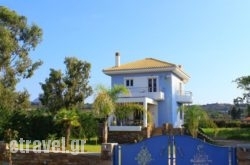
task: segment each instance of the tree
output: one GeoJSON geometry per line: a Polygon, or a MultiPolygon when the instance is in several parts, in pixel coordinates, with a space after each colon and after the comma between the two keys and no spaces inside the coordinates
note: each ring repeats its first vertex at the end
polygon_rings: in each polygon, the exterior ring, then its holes
{"type": "MultiPolygon", "coordinates": [[[[240,77],[234,80],[234,82],[238,83],[237,84],[237,88],[243,89],[244,91],[242,99],[241,97],[235,98],[237,99],[241,98],[242,103],[245,99],[248,104],[250,101],[250,76],[243,76],[241,77],[240,77]]],[[[233,100],[236,101],[238,100],[233,100]]]]}
{"type": "MultiPolygon", "coordinates": [[[[108,93],[114,102],[116,102],[118,98],[119,95],[121,94],[128,95],[129,93],[128,87],[127,89],[124,85],[115,85],[109,90],[107,90],[108,93]]],[[[101,88],[105,90],[104,91],[107,89],[103,88],[101,88]]]]}
{"type": "Polygon", "coordinates": [[[56,123],[63,124],[65,129],[65,133],[66,147],[70,146],[69,145],[69,141],[70,139],[71,129],[72,127],[76,127],[80,125],[79,120],[78,122],[79,117],[76,111],[74,110],[69,110],[64,108],[57,112],[56,117],[55,115],[55,119],[56,123]]]}
{"type": "Polygon", "coordinates": [[[15,146],[11,146],[10,142],[13,140],[17,140],[16,139],[18,136],[18,132],[15,130],[13,130],[9,129],[5,131],[4,137],[4,141],[7,143],[9,150],[4,151],[7,153],[5,153],[7,158],[8,158],[9,164],[10,165],[12,165],[13,164],[12,159],[12,152],[10,151],[12,147],[16,147],[15,146]]]}
{"type": "Polygon", "coordinates": [[[91,66],[88,62],[79,60],[73,57],[66,57],[64,62],[66,65],[66,73],[64,74],[59,70],[51,69],[50,72],[49,78],[46,79],[44,84],[40,83],[43,93],[40,97],[41,103],[47,107],[51,112],[56,113],[60,109],[64,108],[69,109],[79,107],[84,104],[85,99],[92,94],[92,89],[89,85],[90,71],[91,66]]]}
{"type": "Polygon", "coordinates": [[[24,78],[28,78],[32,76],[35,69],[43,63],[41,61],[33,62],[29,57],[29,52],[35,48],[41,40],[42,34],[42,30],[38,26],[34,24],[32,26],[28,26],[26,17],[20,16],[14,11],[7,9],[6,7],[0,6],[0,50],[1,58],[0,56],[1,76],[1,83],[6,87],[14,87],[18,81],[20,77],[24,78]]]}
{"type": "Polygon", "coordinates": [[[13,110],[15,106],[15,93],[12,89],[6,88],[3,86],[4,85],[0,83],[0,105],[1,109],[4,109],[10,111],[8,110],[13,110]]]}
{"type": "Polygon", "coordinates": [[[0,82],[1,88],[0,95],[4,95],[5,92],[8,96],[0,99],[0,106],[6,106],[6,102],[10,103],[6,108],[12,109],[22,101],[26,102],[28,96],[26,91],[22,93],[16,93],[15,88],[18,82],[23,78],[30,78],[34,72],[42,63],[40,60],[35,62],[33,62],[29,56],[30,51],[34,50],[39,43],[41,42],[42,38],[42,30],[38,26],[34,24],[30,25],[27,24],[27,17],[19,15],[14,11],[12,11],[5,7],[0,6],[0,76],[0,82]],[[18,96],[26,96],[21,98],[18,96]]]}
{"type": "Polygon", "coordinates": [[[238,88],[242,89],[246,91],[250,91],[250,76],[244,76],[240,77],[234,80],[234,82],[238,83],[237,84],[237,88],[238,88]]]}
{"type": "Polygon", "coordinates": [[[125,86],[121,85],[115,85],[114,87],[110,89],[106,88],[103,86],[98,86],[97,89],[97,95],[94,101],[93,106],[96,113],[98,115],[103,118],[104,118],[103,138],[103,143],[107,143],[108,139],[108,117],[112,114],[114,113],[115,107],[115,103],[120,93],[121,94],[125,94],[129,92],[127,88],[125,86]]]}
{"type": "Polygon", "coordinates": [[[91,95],[93,91],[91,87],[89,86],[90,70],[91,66],[89,62],[78,60],[77,58],[71,57],[67,57],[64,62],[67,68],[65,78],[64,76],[64,81],[67,87],[67,89],[64,96],[65,106],[68,108],[77,105],[79,105],[79,103],[83,105],[86,98],[91,95]]]}
{"type": "Polygon", "coordinates": [[[239,77],[233,81],[237,83],[237,88],[239,88],[243,90],[244,91],[243,96],[244,97],[238,97],[234,99],[234,107],[238,107],[238,111],[235,111],[235,109],[232,109],[232,118],[240,118],[240,116],[242,112],[242,110],[240,108],[240,104],[242,104],[246,103],[247,105],[246,114],[245,112],[246,116],[250,116],[250,110],[249,112],[250,106],[250,76],[241,76],[243,77],[239,77]],[[236,113],[237,112],[239,113],[236,113]],[[237,115],[234,115],[235,114],[237,115]]]}
{"type": "Polygon", "coordinates": [[[237,110],[236,106],[233,106],[230,112],[231,116],[231,118],[235,120],[236,119],[240,119],[242,111],[239,107],[237,110]]]}
{"type": "Polygon", "coordinates": [[[1,113],[0,118],[0,139],[3,139],[4,135],[5,128],[6,126],[9,122],[9,120],[12,114],[12,111],[6,110],[8,109],[2,108],[0,106],[0,115],[1,113]]]}
{"type": "Polygon", "coordinates": [[[247,117],[250,117],[250,105],[248,105],[247,108],[247,117]]]}
{"type": "Polygon", "coordinates": [[[115,107],[114,103],[112,99],[108,93],[104,91],[103,91],[99,93],[98,93],[97,97],[96,97],[94,102],[93,105],[95,111],[97,115],[103,118],[104,118],[103,138],[103,143],[107,143],[108,139],[108,116],[112,114],[114,111],[114,107],[115,107]]]}
{"type": "Polygon", "coordinates": [[[25,110],[29,108],[30,107],[29,94],[27,90],[25,90],[21,92],[15,91],[9,88],[5,88],[0,82],[0,106],[2,109],[11,110],[25,110]]]}
{"type": "Polygon", "coordinates": [[[213,127],[215,127],[215,125],[210,119],[206,112],[199,106],[195,105],[191,106],[188,106],[186,110],[185,111],[185,126],[193,137],[197,137],[198,132],[198,128],[202,125],[200,124],[208,124],[212,126],[213,127]]]}
{"type": "Polygon", "coordinates": [[[80,127],[77,127],[73,132],[76,138],[77,137],[81,138],[83,137],[88,139],[89,142],[92,137],[96,137],[98,132],[98,122],[93,113],[92,112],[80,111],[79,111],[79,117],[80,127]]]}
{"type": "Polygon", "coordinates": [[[66,88],[66,85],[63,80],[63,75],[61,71],[60,70],[50,69],[50,73],[49,78],[46,79],[44,84],[40,83],[41,87],[43,91],[43,94],[39,96],[39,98],[42,104],[46,106],[45,107],[49,109],[49,111],[53,113],[54,114],[59,110],[64,107],[64,100],[63,95],[66,88]]]}

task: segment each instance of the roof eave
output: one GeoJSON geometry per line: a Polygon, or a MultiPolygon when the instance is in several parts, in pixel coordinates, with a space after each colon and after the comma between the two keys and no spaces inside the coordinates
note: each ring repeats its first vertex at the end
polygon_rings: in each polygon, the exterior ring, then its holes
{"type": "Polygon", "coordinates": [[[175,70],[176,67],[169,67],[167,68],[150,68],[136,69],[132,69],[116,70],[103,70],[103,72],[107,75],[111,76],[112,75],[122,74],[135,73],[142,73],[157,72],[171,71],[175,70]]]}
{"type": "Polygon", "coordinates": [[[188,82],[188,81],[190,78],[190,76],[181,69],[177,67],[172,71],[182,79],[184,83],[188,82]]]}
{"type": "Polygon", "coordinates": [[[103,70],[103,73],[110,76],[115,75],[124,74],[139,73],[143,73],[158,72],[162,72],[171,71],[181,78],[184,82],[184,83],[188,82],[188,81],[190,78],[190,76],[181,69],[179,67],[175,66],[174,67],[162,68],[151,68],[137,69],[115,70],[103,70]]]}

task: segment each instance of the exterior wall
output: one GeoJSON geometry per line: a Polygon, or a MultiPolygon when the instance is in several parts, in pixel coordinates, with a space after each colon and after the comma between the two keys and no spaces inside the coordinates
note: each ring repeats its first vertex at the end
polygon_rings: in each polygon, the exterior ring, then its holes
{"type": "Polygon", "coordinates": [[[174,122],[172,120],[172,85],[172,74],[170,73],[160,73],[159,80],[160,85],[162,88],[163,93],[164,91],[165,99],[162,101],[158,102],[158,125],[160,126],[164,124],[165,123],[170,123],[174,122]]]}
{"type": "Polygon", "coordinates": [[[178,84],[182,83],[182,91],[184,91],[184,85],[180,79],[174,74],[170,72],[158,72],[156,73],[133,74],[119,75],[112,75],[111,80],[111,85],[113,86],[116,84],[124,85],[126,77],[127,78],[131,79],[130,78],[134,80],[134,83],[133,88],[140,87],[147,87],[148,84],[147,79],[151,77],[156,77],[158,80],[157,89],[158,91],[162,91],[164,94],[164,99],[162,100],[158,100],[158,110],[156,114],[158,117],[155,124],[156,126],[160,126],[165,123],[170,123],[174,125],[174,127],[180,127],[180,126],[183,122],[179,117],[179,111],[178,113],[179,106],[176,100],[176,95],[178,94],[176,93],[180,91],[180,85],[178,84]]]}
{"type": "Polygon", "coordinates": [[[122,75],[113,75],[111,78],[111,86],[118,85],[124,85],[124,76],[122,75]]]}
{"type": "Polygon", "coordinates": [[[179,113],[180,115],[179,109],[181,104],[178,105],[176,98],[177,94],[181,93],[180,92],[180,91],[184,91],[184,85],[182,81],[177,77],[174,75],[173,74],[172,81],[172,99],[173,97],[172,102],[172,110],[173,114],[172,115],[173,119],[173,123],[172,123],[174,127],[180,127],[183,123],[183,122],[180,118],[180,117],[179,113]],[[182,85],[181,90],[180,88],[180,82],[182,85]]]}
{"type": "Polygon", "coordinates": [[[159,119],[158,114],[158,105],[148,105],[149,111],[151,113],[153,120],[152,118],[153,122],[154,123],[150,123],[154,125],[154,127],[158,127],[159,126],[158,123],[158,117],[159,119]]]}
{"type": "Polygon", "coordinates": [[[132,87],[147,87],[148,84],[147,79],[150,78],[158,78],[159,82],[158,80],[158,86],[157,86],[159,90],[162,90],[163,86],[162,87],[161,80],[166,78],[168,74],[163,72],[161,73],[147,73],[141,74],[143,73],[138,74],[134,74],[118,75],[112,75],[111,80],[111,84],[112,86],[116,84],[120,84],[124,85],[124,81],[127,77],[128,78],[134,79],[134,86],[132,87]]]}

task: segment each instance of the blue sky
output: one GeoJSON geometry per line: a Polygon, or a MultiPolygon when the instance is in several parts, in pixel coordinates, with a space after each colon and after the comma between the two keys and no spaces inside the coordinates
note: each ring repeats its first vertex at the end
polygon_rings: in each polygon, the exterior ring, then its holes
{"type": "MultiPolygon", "coordinates": [[[[43,29],[43,41],[31,54],[32,59],[41,59],[44,63],[35,73],[31,79],[21,81],[18,86],[18,90],[27,89],[31,95],[31,100],[36,98],[42,91],[39,83],[44,81],[49,75],[49,68],[65,70],[63,62],[65,57],[75,56],[79,59],[88,61],[92,64],[90,84],[94,89],[97,84],[110,85],[110,78],[102,73],[102,69],[113,66],[115,61],[115,52],[119,51],[121,55],[121,63],[129,62],[150,57],[177,64],[183,65],[185,71],[190,75],[191,79],[186,86],[186,90],[193,91],[194,101],[195,104],[217,103],[232,103],[233,98],[239,96],[243,92],[231,81],[241,76],[250,75],[250,9],[250,0],[176,0],[159,0],[155,1],[145,0],[128,0],[124,1],[110,0],[101,1],[93,0],[74,0],[70,1],[62,0],[22,1],[12,0],[0,0],[0,4],[7,7],[28,18],[29,23],[34,23],[43,29]]],[[[92,96],[85,101],[92,102],[92,96]]]]}

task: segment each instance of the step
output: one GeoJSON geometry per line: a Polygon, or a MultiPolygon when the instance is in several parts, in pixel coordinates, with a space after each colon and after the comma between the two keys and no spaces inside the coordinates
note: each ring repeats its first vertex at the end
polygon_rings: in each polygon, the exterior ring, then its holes
{"type": "Polygon", "coordinates": [[[162,135],[162,128],[160,127],[156,127],[158,128],[154,128],[152,132],[152,136],[157,136],[162,135]]]}

